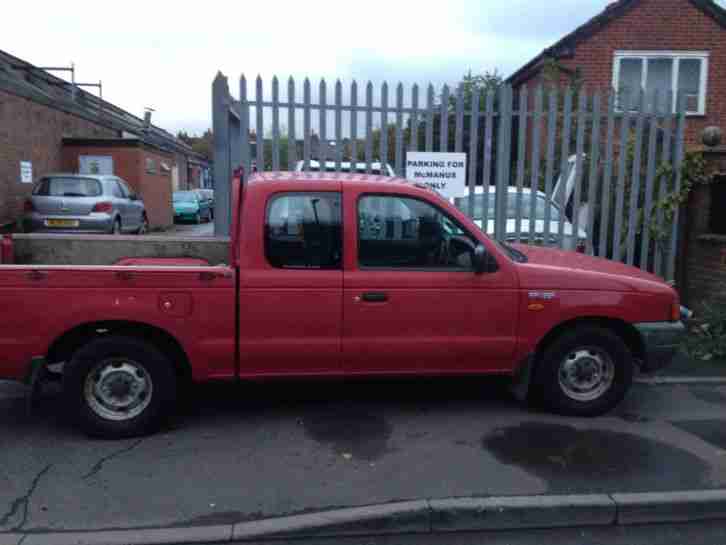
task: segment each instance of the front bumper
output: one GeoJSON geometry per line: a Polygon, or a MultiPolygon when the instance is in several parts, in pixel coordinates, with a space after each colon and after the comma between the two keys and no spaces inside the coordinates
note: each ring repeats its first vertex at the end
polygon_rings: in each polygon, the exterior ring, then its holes
{"type": "Polygon", "coordinates": [[[641,368],[643,372],[654,372],[664,368],[669,365],[679,349],[682,341],[686,333],[686,328],[683,322],[660,322],[635,324],[635,328],[640,334],[644,348],[644,359],[641,368]]]}

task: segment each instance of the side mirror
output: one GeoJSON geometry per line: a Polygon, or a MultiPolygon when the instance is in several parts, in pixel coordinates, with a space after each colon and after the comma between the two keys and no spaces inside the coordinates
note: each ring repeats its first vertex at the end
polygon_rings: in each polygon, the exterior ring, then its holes
{"type": "Polygon", "coordinates": [[[134,194],[130,194],[129,197],[130,200],[133,201],[138,201],[139,199],[138,195],[134,194]]]}
{"type": "Polygon", "coordinates": [[[486,249],[482,244],[478,244],[474,250],[472,261],[473,267],[475,274],[481,274],[494,272],[499,269],[497,263],[494,258],[486,249]]]}

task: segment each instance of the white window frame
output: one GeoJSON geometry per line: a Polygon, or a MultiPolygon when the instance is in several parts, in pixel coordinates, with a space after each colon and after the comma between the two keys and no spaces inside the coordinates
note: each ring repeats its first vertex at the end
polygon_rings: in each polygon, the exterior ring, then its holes
{"type": "MultiPolygon", "coordinates": [[[[641,89],[643,89],[648,76],[648,59],[673,59],[672,88],[674,98],[673,113],[677,113],[677,104],[680,61],[688,59],[697,59],[701,61],[701,77],[699,89],[698,111],[686,111],[687,116],[706,116],[706,101],[708,90],[708,78],[710,53],[705,51],[629,51],[619,50],[614,53],[613,72],[613,86],[615,93],[619,92],[620,63],[624,59],[642,59],[641,89]]],[[[619,107],[617,111],[622,111],[619,107]]]]}

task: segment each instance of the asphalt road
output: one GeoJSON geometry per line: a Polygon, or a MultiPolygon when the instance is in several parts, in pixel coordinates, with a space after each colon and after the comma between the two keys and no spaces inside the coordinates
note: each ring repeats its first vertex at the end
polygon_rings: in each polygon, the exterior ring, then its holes
{"type": "Polygon", "coordinates": [[[29,417],[19,390],[0,384],[0,530],[68,530],[224,523],[343,506],[352,506],[406,499],[556,493],[654,491],[725,487],[726,479],[726,428],[723,424],[726,395],[725,386],[636,386],[627,401],[610,416],[592,420],[567,419],[533,411],[515,402],[498,380],[432,380],[426,381],[265,383],[256,385],[203,387],[197,391],[197,399],[164,431],[148,438],[119,441],[88,440],[65,421],[60,400],[50,394],[29,417]]]}

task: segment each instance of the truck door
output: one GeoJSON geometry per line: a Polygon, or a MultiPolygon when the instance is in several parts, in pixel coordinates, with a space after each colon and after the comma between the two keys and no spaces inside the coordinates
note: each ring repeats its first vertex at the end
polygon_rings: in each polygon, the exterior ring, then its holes
{"type": "Polygon", "coordinates": [[[338,374],[342,373],[341,354],[342,306],[342,249],[341,194],[337,191],[311,191],[271,193],[261,209],[246,208],[245,226],[265,226],[261,235],[247,238],[240,275],[240,375],[295,375],[338,374]]]}
{"type": "Polygon", "coordinates": [[[504,268],[492,273],[474,274],[471,255],[479,241],[442,209],[423,199],[393,194],[367,194],[351,195],[345,194],[346,225],[359,225],[356,233],[346,235],[346,266],[344,276],[344,309],[343,354],[345,372],[352,374],[446,373],[494,371],[510,367],[515,344],[517,298],[514,275],[504,268]]]}

